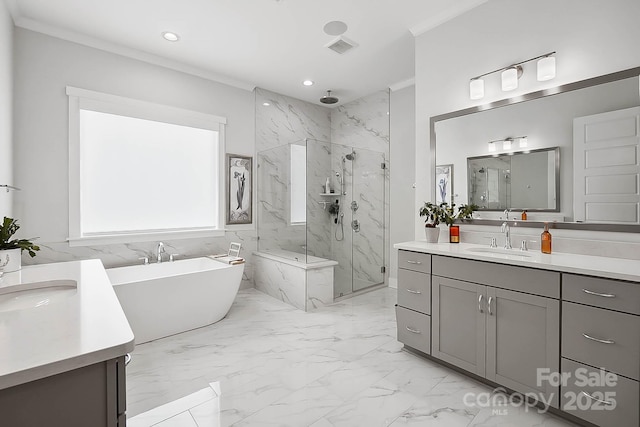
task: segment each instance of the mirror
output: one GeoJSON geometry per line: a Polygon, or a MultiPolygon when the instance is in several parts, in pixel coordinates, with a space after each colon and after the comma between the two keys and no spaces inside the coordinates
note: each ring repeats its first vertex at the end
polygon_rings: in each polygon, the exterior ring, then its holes
{"type": "MultiPolygon", "coordinates": [[[[471,188],[473,168],[468,162],[482,158],[498,159],[517,156],[516,152],[545,150],[554,150],[558,153],[555,203],[544,206],[515,206],[511,200],[512,209],[536,209],[550,212],[545,219],[572,222],[608,223],[606,229],[620,231],[640,231],[640,197],[638,193],[640,170],[637,159],[640,148],[639,114],[636,120],[612,118],[593,124],[586,122],[595,117],[608,117],[613,112],[636,108],[631,112],[640,111],[640,68],[627,70],[454,112],[431,118],[431,133],[432,171],[438,166],[449,166],[454,175],[450,176],[451,200],[457,204],[475,203],[482,206],[468,190],[478,192],[478,188],[471,188]],[[610,140],[624,140],[624,149],[610,149],[601,139],[606,133],[610,140]],[[603,179],[599,176],[586,177],[585,172],[591,163],[602,167],[595,175],[614,174],[603,179]],[[628,214],[624,217],[589,215],[590,210],[594,211],[617,212],[624,210],[628,214]],[[599,149],[589,153],[582,147],[574,147],[574,137],[583,145],[588,143],[599,149]],[[519,147],[519,139],[526,136],[527,147],[519,147]],[[510,147],[503,143],[508,140],[513,140],[510,147]],[[625,224],[617,227],[609,224],[625,224]]],[[[486,204],[488,210],[501,210],[499,202],[493,199],[493,205],[486,204]]],[[[549,176],[549,168],[538,172],[539,176],[549,176]]],[[[436,188],[432,188],[432,200],[436,200],[436,188]]],[[[478,163],[476,175],[483,166],[478,163]]]]}
{"type": "Polygon", "coordinates": [[[530,150],[506,154],[471,157],[467,158],[468,194],[469,204],[476,204],[479,210],[491,210],[504,211],[505,209],[514,210],[541,211],[559,211],[559,147],[546,149],[530,150]]]}

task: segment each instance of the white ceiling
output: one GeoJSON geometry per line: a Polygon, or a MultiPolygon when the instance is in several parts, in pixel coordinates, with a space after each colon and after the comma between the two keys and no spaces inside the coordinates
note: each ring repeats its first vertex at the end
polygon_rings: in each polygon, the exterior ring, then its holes
{"type": "Polygon", "coordinates": [[[318,104],[319,99],[329,88],[343,103],[394,85],[400,85],[414,77],[414,37],[488,0],[180,0],[5,0],[17,26],[160,64],[247,89],[256,86],[318,104]],[[344,35],[359,46],[341,55],[323,47],[337,37],[325,34],[322,27],[331,20],[341,20],[349,26],[344,35]],[[166,42],[161,36],[162,31],[172,31],[180,34],[181,40],[175,43],[166,42]],[[306,79],[314,80],[315,86],[304,87],[301,82],[306,79]]]}

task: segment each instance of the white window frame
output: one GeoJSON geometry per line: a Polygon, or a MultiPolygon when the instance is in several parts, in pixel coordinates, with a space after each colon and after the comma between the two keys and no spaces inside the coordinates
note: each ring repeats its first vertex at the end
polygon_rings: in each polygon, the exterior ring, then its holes
{"type": "Polygon", "coordinates": [[[106,244],[153,241],[161,239],[180,239],[224,236],[225,176],[225,134],[226,118],[194,111],[68,86],[65,91],[69,98],[69,236],[68,241],[70,246],[87,246],[97,244],[106,244]],[[219,132],[218,153],[218,180],[219,184],[218,201],[219,209],[217,226],[209,228],[200,228],[153,230],[116,234],[112,233],[104,234],[93,233],[85,236],[81,229],[81,213],[80,114],[81,109],[113,114],[179,125],[211,130],[219,132]]]}

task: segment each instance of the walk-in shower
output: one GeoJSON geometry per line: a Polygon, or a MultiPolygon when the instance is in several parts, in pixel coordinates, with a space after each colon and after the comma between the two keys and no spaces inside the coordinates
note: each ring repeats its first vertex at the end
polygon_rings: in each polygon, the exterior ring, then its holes
{"type": "Polygon", "coordinates": [[[338,263],[334,268],[334,297],[340,297],[384,282],[385,250],[384,244],[385,228],[385,158],[384,153],[311,139],[306,139],[259,152],[257,156],[257,180],[258,252],[276,253],[310,264],[333,260],[338,263]],[[330,188],[325,187],[328,179],[330,188]]]}

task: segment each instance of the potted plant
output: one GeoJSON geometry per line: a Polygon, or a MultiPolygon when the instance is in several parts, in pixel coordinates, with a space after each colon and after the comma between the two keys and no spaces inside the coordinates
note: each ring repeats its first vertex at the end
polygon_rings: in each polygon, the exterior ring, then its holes
{"type": "Polygon", "coordinates": [[[28,239],[11,239],[13,235],[17,232],[20,227],[16,219],[11,218],[5,217],[0,227],[0,267],[5,272],[18,271],[21,267],[21,252],[27,250],[31,257],[36,257],[36,251],[40,250],[39,246],[35,245],[28,239]]]}
{"type": "Polygon", "coordinates": [[[441,222],[445,221],[445,211],[444,207],[448,203],[434,204],[430,202],[425,202],[423,206],[419,210],[419,214],[421,217],[425,217],[425,236],[428,243],[437,243],[439,238],[440,230],[438,226],[441,222]]]}
{"type": "Polygon", "coordinates": [[[475,204],[467,205],[461,205],[456,211],[455,204],[450,205],[445,202],[438,205],[430,202],[427,202],[420,208],[419,213],[421,217],[425,217],[425,233],[427,242],[434,243],[438,241],[440,230],[437,226],[441,223],[445,223],[450,229],[450,242],[455,243],[459,242],[459,226],[453,224],[458,219],[467,219],[472,217],[474,211],[479,207],[475,204]]]}

